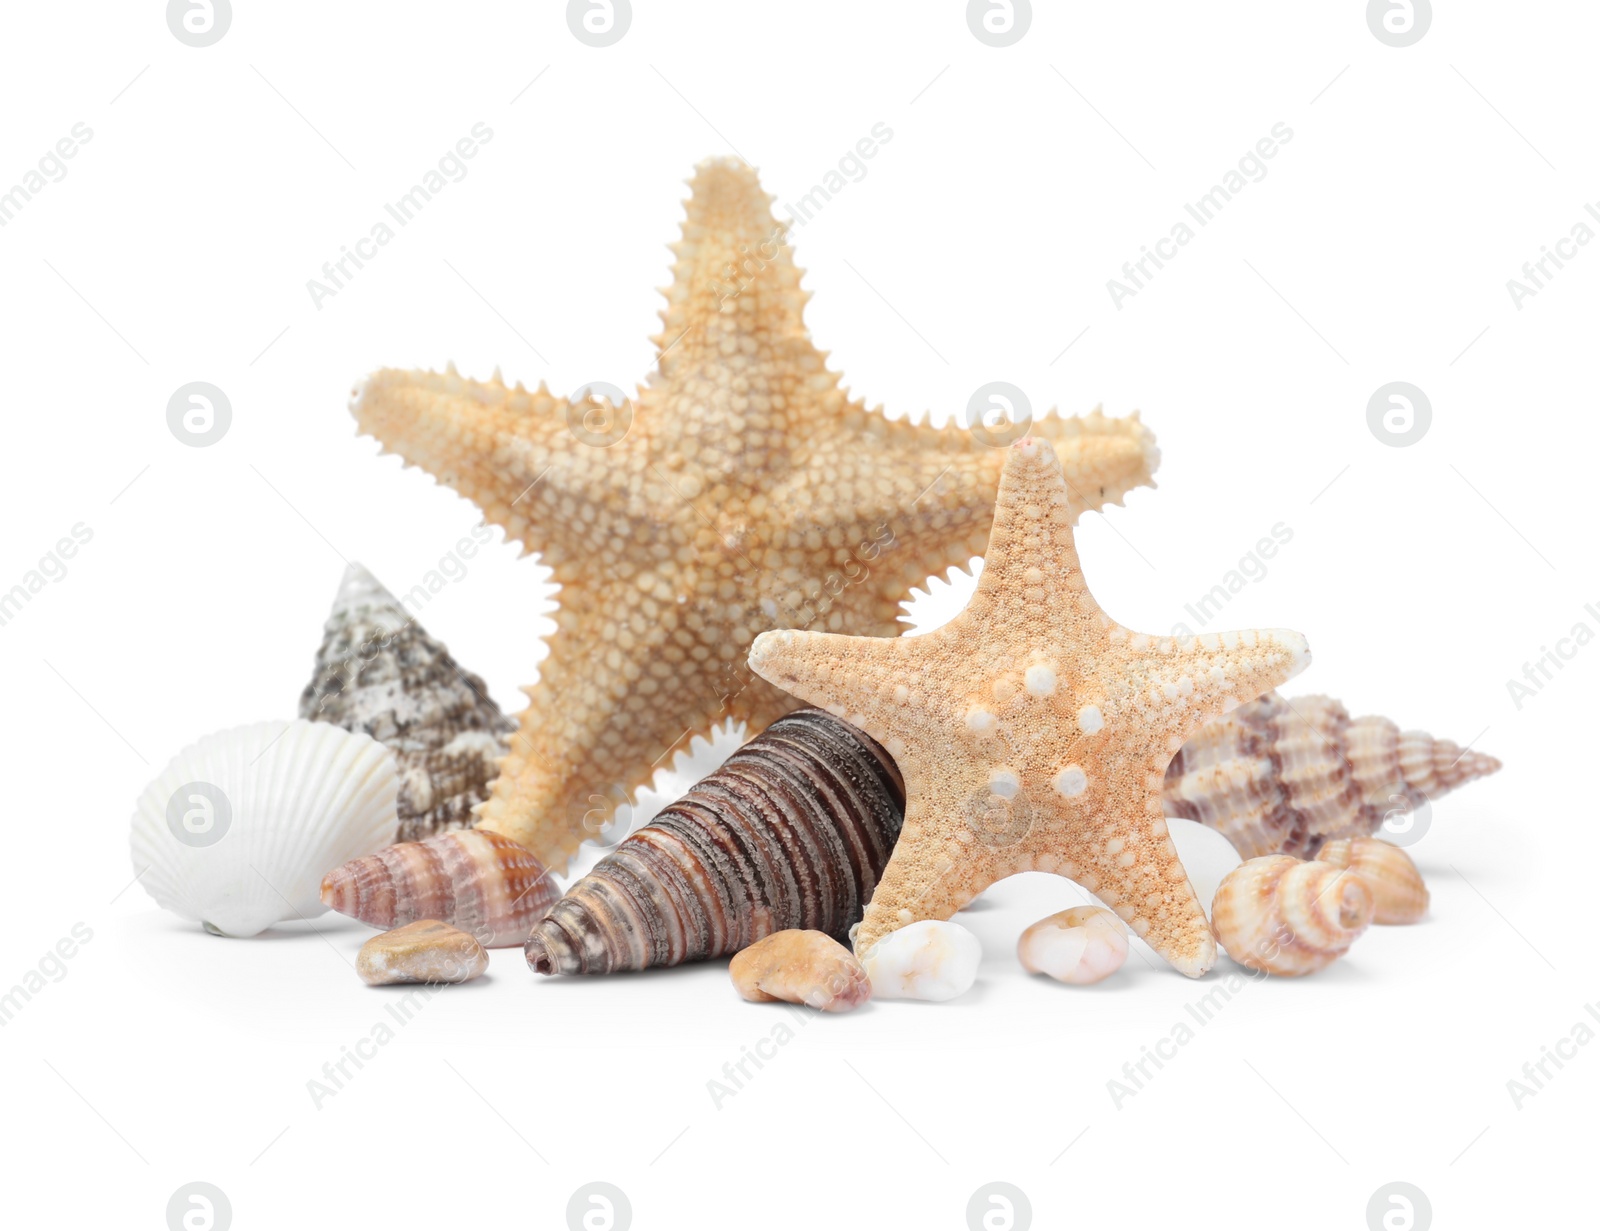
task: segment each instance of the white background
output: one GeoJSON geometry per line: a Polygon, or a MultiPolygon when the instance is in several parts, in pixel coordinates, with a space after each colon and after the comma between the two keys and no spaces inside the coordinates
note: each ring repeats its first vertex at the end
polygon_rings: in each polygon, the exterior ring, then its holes
{"type": "MultiPolygon", "coordinates": [[[[76,522],[94,537],[1,632],[9,799],[0,986],[19,980],[79,921],[94,938],[2,1031],[10,1226],[163,1227],[168,1196],[193,1179],[219,1185],[243,1228],[477,1225],[562,1228],[573,1190],[599,1178],[627,1192],[636,1227],[963,1226],[974,1190],[1002,1179],[1029,1195],[1034,1225],[1364,1228],[1369,1197],[1393,1179],[1421,1187],[1440,1227],[1548,1224],[1589,1193],[1600,1047],[1587,1046],[1519,1111],[1505,1085],[1600,999],[1592,960],[1594,691],[1600,648],[1586,648],[1519,711],[1506,685],[1599,601],[1592,517],[1597,247],[1586,249],[1519,311],[1505,285],[1600,200],[1593,118],[1594,5],[1452,3],[1410,49],[1381,44],[1357,3],[1039,4],[1027,36],[1006,50],[976,40],[959,5],[638,1],[629,33],[605,50],[577,41],[559,3],[238,3],[230,32],[209,49],[180,44],[157,3],[11,6],[5,15],[0,187],[11,185],[80,120],[94,138],[0,233],[0,311],[7,383],[0,590],[20,581],[76,522]],[[1085,898],[1071,883],[1031,874],[995,887],[962,917],[986,946],[978,986],[951,1005],[888,1003],[811,1022],[720,1109],[706,1084],[788,1016],[735,998],[722,964],[610,980],[535,980],[515,949],[495,952],[488,978],[439,996],[320,1111],[305,1083],[371,1030],[390,994],[361,987],[348,964],[368,930],[332,915],[249,942],[216,939],[154,907],[131,879],[127,826],[137,792],[183,744],[218,727],[293,714],[345,557],[404,592],[476,524],[475,508],[357,436],[344,405],[353,382],[377,366],[443,366],[565,388],[643,378],[687,174],[706,155],[738,152],[782,200],[804,193],[880,120],[894,139],[795,239],[815,337],[853,392],[890,413],[948,421],[984,381],[1013,381],[1041,408],[1142,410],[1163,448],[1160,483],[1080,531],[1090,584],[1123,623],[1164,633],[1278,521],[1294,538],[1218,623],[1303,629],[1317,661],[1295,685],[1501,755],[1505,771],[1440,802],[1416,856],[1435,897],[1425,924],[1373,930],[1324,974],[1252,985],[1120,1110],[1106,1085],[1205,993],[1142,949],[1105,985],[1073,990],[1021,972],[1012,947],[1026,923],[1085,898]],[[304,285],[479,120],[495,137],[426,212],[318,311],[304,285]],[[1280,121],[1294,140],[1141,294],[1115,308],[1104,285],[1280,121]],[[227,391],[234,423],[217,445],[189,448],[167,430],[167,397],[196,379],[227,391]],[[1435,417],[1419,444],[1388,448],[1367,429],[1368,396],[1394,379],[1425,389],[1435,417]]],[[[497,544],[429,606],[424,623],[513,710],[543,655],[544,572],[497,544]]],[[[1215,834],[1173,827],[1203,899],[1235,857],[1215,834]]],[[[972,584],[963,576],[916,617],[944,619],[972,584]]],[[[712,762],[661,784],[669,799],[712,762]]]]}

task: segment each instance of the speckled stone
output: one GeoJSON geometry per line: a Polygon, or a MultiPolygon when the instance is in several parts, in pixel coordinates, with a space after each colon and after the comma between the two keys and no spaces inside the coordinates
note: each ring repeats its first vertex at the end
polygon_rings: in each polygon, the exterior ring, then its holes
{"type": "Polygon", "coordinates": [[[421,920],[373,937],[361,947],[357,960],[357,971],[364,982],[373,986],[403,983],[464,983],[481,975],[488,966],[488,952],[474,937],[450,925],[433,920],[421,920]]]}

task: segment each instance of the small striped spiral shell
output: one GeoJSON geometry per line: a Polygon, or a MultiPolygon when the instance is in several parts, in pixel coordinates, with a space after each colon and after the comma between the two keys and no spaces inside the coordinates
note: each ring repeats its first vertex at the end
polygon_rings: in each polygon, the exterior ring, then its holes
{"type": "Polygon", "coordinates": [[[1183,746],[1167,768],[1163,789],[1166,815],[1198,821],[1224,834],[1244,859],[1277,853],[1313,858],[1326,840],[1374,834],[1391,811],[1407,811],[1500,768],[1500,761],[1422,732],[1404,731],[1382,716],[1351,719],[1340,702],[1320,695],[1288,699],[1273,691],[1203,725],[1183,746]]]}
{"type": "Polygon", "coordinates": [[[1331,841],[1325,844],[1316,856],[1319,861],[1350,870],[1367,883],[1375,898],[1374,922],[1383,925],[1416,923],[1426,914],[1430,896],[1420,873],[1407,853],[1397,846],[1379,839],[1358,837],[1331,841]]]}
{"type": "Polygon", "coordinates": [[[400,843],[342,865],[327,874],[322,883],[322,902],[336,910],[379,929],[392,929],[420,920],[436,920],[472,934],[486,949],[524,944],[534,923],[559,895],[553,878],[529,851],[497,833],[462,829],[417,842],[400,843]]]}
{"type": "Polygon", "coordinates": [[[1319,861],[1301,861],[1291,856],[1273,855],[1247,860],[1223,878],[1213,902],[1212,927],[1217,940],[1236,963],[1271,974],[1292,976],[1316,972],[1340,957],[1373,920],[1375,898],[1367,883],[1353,873],[1319,861]]]}
{"type": "Polygon", "coordinates": [[[765,936],[787,929],[814,929],[842,941],[875,888],[900,830],[904,804],[904,785],[889,755],[865,734],[814,708],[786,715],[620,845],[552,907],[527,940],[526,959],[537,973],[603,973],[671,965],[739,952],[765,936]]]}

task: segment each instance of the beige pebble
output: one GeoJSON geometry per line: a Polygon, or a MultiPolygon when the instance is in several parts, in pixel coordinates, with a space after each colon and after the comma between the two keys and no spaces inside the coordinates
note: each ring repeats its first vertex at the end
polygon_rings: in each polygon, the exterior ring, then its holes
{"type": "Polygon", "coordinates": [[[869,1000],[872,988],[864,969],[849,950],[821,931],[792,929],[770,934],[735,955],[728,970],[736,989],[744,999],[755,1002],[780,1001],[805,1005],[828,1012],[844,1012],[855,1008],[869,1000]]]}
{"type": "Polygon", "coordinates": [[[403,983],[464,983],[481,975],[488,966],[488,952],[474,937],[450,925],[434,920],[420,920],[373,937],[361,947],[357,960],[357,971],[364,982],[372,986],[403,983]]]}

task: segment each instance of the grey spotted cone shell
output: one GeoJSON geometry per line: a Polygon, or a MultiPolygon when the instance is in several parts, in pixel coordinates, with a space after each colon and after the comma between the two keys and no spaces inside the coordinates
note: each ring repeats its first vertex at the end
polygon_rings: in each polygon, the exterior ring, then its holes
{"type": "Polygon", "coordinates": [[[535,972],[596,974],[667,966],[736,953],[763,937],[788,929],[814,929],[842,941],[861,917],[898,837],[904,808],[904,784],[889,754],[861,731],[820,710],[806,709],[784,716],[610,853],[568,891],[533,929],[524,953],[535,972]]]}
{"type": "Polygon", "coordinates": [[[443,644],[429,635],[410,612],[361,565],[352,562],[345,573],[325,627],[313,677],[300,696],[299,715],[365,733],[392,749],[400,771],[398,841],[416,841],[474,824],[473,807],[485,799],[516,726],[489,697],[482,679],[460,667],[443,644]]]}
{"type": "Polygon", "coordinates": [[[1244,860],[1280,853],[1310,860],[1328,841],[1375,834],[1391,812],[1409,812],[1501,767],[1499,760],[1418,731],[1403,731],[1387,718],[1371,716],[1352,719],[1342,703],[1325,696],[1286,697],[1273,692],[1206,723],[1185,743],[1166,769],[1163,791],[1165,814],[1201,822],[1226,836],[1244,860]]]}

